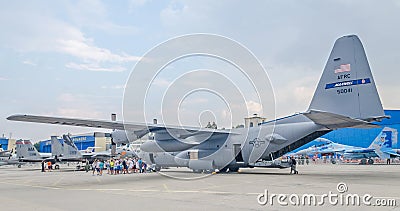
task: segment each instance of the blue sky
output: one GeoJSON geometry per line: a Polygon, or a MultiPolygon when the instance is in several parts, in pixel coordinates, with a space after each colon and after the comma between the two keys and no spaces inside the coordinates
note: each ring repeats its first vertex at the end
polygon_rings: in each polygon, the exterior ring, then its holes
{"type": "MultiPolygon", "coordinates": [[[[99,119],[109,119],[110,113],[114,112],[120,117],[122,113],[123,88],[132,68],[143,55],[158,44],[174,37],[192,33],[211,33],[228,37],[244,45],[255,54],[269,74],[276,95],[276,114],[280,116],[306,110],[334,41],[340,36],[357,33],[363,42],[378,88],[384,108],[399,108],[398,85],[400,49],[400,5],[399,1],[260,1],[166,1],[134,0],[117,2],[88,0],[86,1],[1,1],[0,6],[0,90],[2,100],[0,114],[0,132],[8,136],[11,131],[14,138],[26,138],[35,141],[68,132],[75,133],[94,131],[92,129],[63,127],[5,121],[6,117],[12,114],[21,113],[99,119]]],[[[167,83],[178,74],[173,72],[169,75],[161,75],[157,83],[167,83]]],[[[197,116],[193,117],[186,113],[186,123],[196,125],[197,116]]],[[[242,124],[241,120],[234,119],[232,124],[242,124]]],[[[256,104],[252,104],[255,112],[258,108],[256,104]]],[[[159,118],[159,114],[155,112],[152,116],[159,118]]],[[[230,126],[222,121],[222,126],[230,126]]],[[[223,118],[217,115],[217,119],[223,118]]]]}

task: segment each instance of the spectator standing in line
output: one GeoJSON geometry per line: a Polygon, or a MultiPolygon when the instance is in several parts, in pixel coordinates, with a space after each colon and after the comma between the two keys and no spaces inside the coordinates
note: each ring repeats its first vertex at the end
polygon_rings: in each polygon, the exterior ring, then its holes
{"type": "Polygon", "coordinates": [[[101,161],[99,159],[96,164],[96,167],[97,175],[100,175],[100,165],[101,161]]]}
{"type": "Polygon", "coordinates": [[[111,159],[110,163],[110,167],[111,175],[115,174],[114,173],[114,167],[115,163],[114,159],[111,159]]]}
{"type": "Polygon", "coordinates": [[[139,173],[143,173],[143,168],[142,170],[143,166],[143,162],[141,158],[140,157],[138,161],[139,167],[139,173]]]}
{"type": "Polygon", "coordinates": [[[99,174],[101,177],[103,172],[104,166],[104,162],[101,160],[99,163],[99,174]]]}
{"type": "Polygon", "coordinates": [[[92,164],[92,174],[94,177],[95,170],[96,172],[97,163],[97,159],[95,159],[92,164]]]}
{"type": "Polygon", "coordinates": [[[291,175],[293,171],[294,174],[298,174],[298,171],[296,169],[296,165],[297,163],[294,157],[292,157],[290,163],[291,170],[290,173],[291,175]]]}

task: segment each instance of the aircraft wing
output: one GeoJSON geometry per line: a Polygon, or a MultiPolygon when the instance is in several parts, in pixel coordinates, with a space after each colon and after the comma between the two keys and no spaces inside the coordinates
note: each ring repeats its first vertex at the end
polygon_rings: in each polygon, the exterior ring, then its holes
{"type": "Polygon", "coordinates": [[[112,129],[134,131],[138,138],[143,136],[150,132],[155,132],[163,130],[168,130],[179,136],[179,138],[186,138],[194,135],[205,134],[231,134],[231,130],[226,130],[203,128],[198,127],[178,126],[168,126],[161,124],[154,124],[138,123],[115,121],[100,120],[82,119],[73,118],[51,117],[47,116],[25,115],[14,115],[7,117],[7,120],[15,121],[30,122],[52,124],[72,126],[97,128],[112,129]]]}
{"type": "Polygon", "coordinates": [[[345,153],[366,153],[373,152],[376,150],[372,149],[367,149],[367,148],[365,149],[358,149],[346,150],[345,153]]]}

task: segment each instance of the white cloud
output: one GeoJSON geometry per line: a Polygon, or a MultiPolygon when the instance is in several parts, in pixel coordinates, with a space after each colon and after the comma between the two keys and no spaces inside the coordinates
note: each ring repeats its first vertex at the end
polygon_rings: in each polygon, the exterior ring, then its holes
{"type": "Polygon", "coordinates": [[[152,84],[153,85],[164,88],[168,87],[172,82],[167,80],[168,79],[161,78],[158,78],[154,79],[154,80],[152,84]]]}
{"type": "Polygon", "coordinates": [[[129,11],[131,12],[135,9],[143,6],[150,1],[148,0],[130,0],[129,3],[129,11]]]}
{"type": "Polygon", "coordinates": [[[50,113],[45,115],[59,116],[72,117],[83,118],[104,119],[107,113],[111,113],[110,111],[115,109],[120,101],[113,96],[103,96],[82,94],[68,93],[61,93],[56,99],[57,103],[57,107],[50,113]],[[97,100],[101,98],[101,101],[97,100]]]}
{"type": "Polygon", "coordinates": [[[91,109],[86,109],[78,108],[80,109],[62,108],[58,108],[56,112],[55,113],[56,116],[66,117],[77,118],[85,118],[98,119],[102,117],[103,115],[102,113],[98,111],[94,111],[91,109]]]}
{"type": "MultiPolygon", "coordinates": [[[[121,66],[131,62],[138,61],[141,57],[132,56],[124,52],[113,52],[109,49],[97,46],[92,38],[88,37],[78,28],[66,22],[46,14],[42,14],[36,10],[21,9],[14,11],[0,11],[0,24],[8,30],[0,34],[0,40],[7,40],[7,42],[0,42],[1,47],[9,48],[19,52],[34,52],[59,53],[71,56],[73,60],[77,60],[85,63],[77,65],[73,63],[67,64],[71,68],[83,70],[98,71],[125,71],[121,66]],[[8,17],[19,17],[12,21],[8,21],[8,17]],[[22,34],[20,29],[24,29],[22,34]]],[[[36,65],[32,61],[26,60],[23,64],[36,65]]]]}
{"type": "Polygon", "coordinates": [[[78,37],[74,39],[60,39],[56,41],[58,44],[56,50],[76,57],[81,59],[85,61],[108,62],[114,62],[119,63],[123,62],[138,61],[142,57],[131,56],[124,53],[120,54],[116,54],[107,49],[98,47],[93,44],[92,40],[88,39],[83,37],[78,37]]]}
{"type": "Polygon", "coordinates": [[[254,101],[250,101],[252,100],[248,101],[247,100],[246,104],[248,111],[251,114],[258,114],[262,116],[263,115],[262,112],[262,106],[261,104],[254,101]]]}
{"type": "Polygon", "coordinates": [[[25,64],[33,66],[37,66],[37,64],[29,60],[25,60],[21,62],[24,64],[25,64]]]}
{"type": "Polygon", "coordinates": [[[0,81],[10,80],[8,78],[0,77],[0,81]]]}
{"type": "Polygon", "coordinates": [[[94,0],[84,0],[82,1],[78,1],[75,3],[68,2],[66,7],[70,17],[72,20],[74,25],[76,25],[82,28],[100,29],[103,33],[114,34],[136,34],[139,30],[135,27],[127,25],[121,25],[113,22],[109,20],[110,18],[108,12],[108,7],[102,1],[94,0]]]}
{"type": "Polygon", "coordinates": [[[125,87],[125,85],[114,85],[112,86],[103,86],[100,88],[105,89],[124,89],[125,87]]]}
{"type": "Polygon", "coordinates": [[[102,67],[97,64],[93,63],[92,64],[88,63],[77,64],[77,63],[70,62],[65,65],[68,68],[80,70],[98,71],[107,72],[122,72],[126,70],[126,68],[121,66],[106,67],[102,67]]]}
{"type": "Polygon", "coordinates": [[[64,103],[68,102],[69,103],[74,103],[78,101],[78,98],[74,95],[70,93],[65,93],[61,94],[60,96],[58,96],[57,100],[62,102],[64,103]]]}

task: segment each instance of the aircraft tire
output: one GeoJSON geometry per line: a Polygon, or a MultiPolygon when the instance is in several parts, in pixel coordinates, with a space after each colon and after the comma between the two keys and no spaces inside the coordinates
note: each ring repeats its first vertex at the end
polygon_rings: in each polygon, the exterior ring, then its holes
{"type": "Polygon", "coordinates": [[[239,167],[229,167],[229,172],[238,172],[239,171],[239,167]]]}
{"type": "Polygon", "coordinates": [[[367,164],[367,160],[364,158],[365,159],[361,159],[360,164],[362,165],[366,165],[367,164]]]}
{"type": "Polygon", "coordinates": [[[58,170],[59,168],[60,170],[60,166],[57,164],[53,167],[58,170]]]}
{"type": "Polygon", "coordinates": [[[23,166],[20,164],[19,163],[17,167],[20,168],[23,166]]]}
{"type": "Polygon", "coordinates": [[[368,159],[368,164],[370,165],[374,164],[374,160],[372,159],[368,159]]]}
{"type": "Polygon", "coordinates": [[[226,173],[228,169],[228,167],[225,167],[223,168],[218,172],[222,173],[226,173]]]}
{"type": "Polygon", "coordinates": [[[202,170],[197,169],[193,169],[193,172],[196,173],[202,173],[202,170]]]}
{"type": "Polygon", "coordinates": [[[159,172],[161,169],[161,167],[159,166],[155,166],[154,170],[157,172],[159,172]]]}

